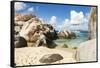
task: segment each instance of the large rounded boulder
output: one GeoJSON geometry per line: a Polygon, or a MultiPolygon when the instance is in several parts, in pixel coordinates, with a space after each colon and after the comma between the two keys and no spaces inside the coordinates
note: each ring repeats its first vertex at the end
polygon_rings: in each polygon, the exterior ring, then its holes
{"type": "Polygon", "coordinates": [[[22,37],[17,37],[17,38],[14,44],[15,44],[15,48],[27,47],[27,41],[22,37]]]}

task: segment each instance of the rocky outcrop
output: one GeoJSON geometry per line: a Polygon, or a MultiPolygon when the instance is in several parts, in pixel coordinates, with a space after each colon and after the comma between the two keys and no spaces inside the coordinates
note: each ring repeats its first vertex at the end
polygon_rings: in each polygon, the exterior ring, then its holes
{"type": "Polygon", "coordinates": [[[55,31],[53,27],[51,25],[47,24],[42,24],[40,20],[37,18],[33,18],[28,21],[26,22],[25,23],[22,28],[20,32],[20,36],[24,37],[27,41],[34,42],[36,42],[41,35],[42,35],[46,36],[47,39],[52,40],[58,38],[55,36],[57,36],[55,31]],[[42,33],[43,34],[41,34],[41,33],[42,33]]]}
{"type": "Polygon", "coordinates": [[[62,60],[63,58],[61,55],[57,54],[47,54],[43,56],[39,61],[42,63],[51,63],[62,60]]]}
{"type": "Polygon", "coordinates": [[[97,49],[96,44],[96,39],[93,39],[86,42],[82,43],[81,43],[76,52],[76,58],[78,62],[86,62],[93,61],[97,61],[97,53],[96,49],[97,51],[96,47],[97,49]]]}
{"type": "MultiPolygon", "coordinates": [[[[19,33],[21,31],[22,27],[25,24],[25,22],[32,18],[35,17],[34,15],[31,14],[26,14],[25,16],[24,14],[19,14],[19,13],[17,13],[15,14],[15,19],[14,20],[16,21],[14,23],[15,26],[14,26],[14,37],[15,37],[15,43],[16,44],[15,47],[20,45],[19,44],[23,44],[23,43],[21,43],[22,41],[21,42],[18,40],[18,38],[20,38],[19,33]],[[17,39],[17,40],[16,40],[17,39]]],[[[23,38],[26,41],[26,39],[24,37],[20,37],[23,38]]],[[[22,45],[22,46],[26,46],[26,45],[22,45]]],[[[20,47],[21,47],[21,46],[20,47]]]]}
{"type": "Polygon", "coordinates": [[[96,38],[96,31],[97,25],[96,27],[97,19],[97,8],[96,7],[92,7],[90,13],[89,22],[89,26],[88,24],[89,28],[89,39],[91,39],[96,38]]]}
{"type": "Polygon", "coordinates": [[[15,20],[14,18],[15,22],[15,25],[22,26],[24,23],[32,18],[37,17],[35,15],[29,14],[22,14],[16,13],[15,16],[15,20]]]}
{"type": "Polygon", "coordinates": [[[38,18],[32,18],[26,22],[25,23],[22,27],[21,31],[19,32],[20,36],[24,37],[26,40],[31,42],[31,41],[35,42],[33,41],[37,42],[36,41],[39,36],[39,26],[42,24],[41,21],[40,22],[38,18]]]}
{"type": "Polygon", "coordinates": [[[77,37],[74,35],[76,34],[72,32],[67,30],[65,32],[65,30],[58,33],[56,31],[53,27],[52,25],[48,24],[44,24],[43,21],[40,20],[40,19],[33,15],[33,17],[30,13],[29,15],[16,14],[15,19],[15,36],[17,36],[19,34],[20,37],[24,38],[27,42],[32,43],[36,43],[32,45],[34,46],[38,46],[45,45],[48,47],[52,48],[56,46],[57,45],[53,42],[51,41],[58,39],[58,38],[62,38],[71,39],[77,37]]]}
{"type": "Polygon", "coordinates": [[[16,13],[15,16],[15,21],[21,21],[25,22],[31,19],[32,18],[37,16],[30,14],[22,14],[16,13]]]}
{"type": "Polygon", "coordinates": [[[27,42],[31,42],[35,43],[35,46],[41,46],[43,44],[49,44],[47,43],[52,42],[52,40],[57,39],[57,34],[54,28],[49,24],[45,24],[35,16],[30,15],[32,14],[26,15],[16,14],[15,21],[15,37],[18,33],[19,35],[19,36],[24,38],[27,42]]]}
{"type": "Polygon", "coordinates": [[[76,38],[76,37],[75,33],[72,32],[68,30],[67,32],[67,30],[63,30],[64,31],[60,31],[58,34],[59,39],[60,38],[71,39],[76,38]]]}

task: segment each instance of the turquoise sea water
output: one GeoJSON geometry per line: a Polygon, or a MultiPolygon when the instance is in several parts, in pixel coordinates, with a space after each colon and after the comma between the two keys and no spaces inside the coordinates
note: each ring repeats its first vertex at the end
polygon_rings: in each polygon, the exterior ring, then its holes
{"type": "Polygon", "coordinates": [[[74,39],[58,39],[53,41],[58,45],[64,45],[65,44],[69,46],[75,47],[79,45],[79,44],[88,40],[88,32],[86,31],[78,31],[80,32],[75,32],[76,36],[76,38],[74,39]]]}

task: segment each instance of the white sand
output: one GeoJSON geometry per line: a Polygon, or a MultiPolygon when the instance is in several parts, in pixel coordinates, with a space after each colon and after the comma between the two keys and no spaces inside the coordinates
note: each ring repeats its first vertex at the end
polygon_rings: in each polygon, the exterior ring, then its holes
{"type": "Polygon", "coordinates": [[[16,66],[30,65],[37,65],[42,64],[44,63],[40,63],[39,60],[40,58],[47,54],[55,54],[53,53],[60,54],[62,56],[63,56],[64,59],[53,63],[51,64],[58,63],[67,63],[76,62],[76,61],[73,57],[73,53],[69,51],[64,51],[56,49],[51,49],[44,47],[26,47],[24,48],[15,48],[15,60],[16,66]]]}

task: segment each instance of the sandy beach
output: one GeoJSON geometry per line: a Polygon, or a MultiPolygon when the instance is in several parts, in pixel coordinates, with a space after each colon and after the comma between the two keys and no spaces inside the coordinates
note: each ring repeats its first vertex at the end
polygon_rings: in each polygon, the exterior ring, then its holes
{"type": "Polygon", "coordinates": [[[87,41],[80,44],[80,46],[76,49],[74,49],[70,47],[67,48],[61,47],[58,46],[58,47],[51,49],[43,46],[37,47],[27,47],[19,48],[15,48],[15,60],[16,66],[32,65],[39,65],[48,64],[49,63],[43,63],[42,64],[39,60],[45,55],[50,54],[58,54],[62,56],[63,58],[64,59],[51,63],[50,62],[49,64],[53,64],[66,63],[80,62],[87,61],[87,60],[90,61],[96,61],[96,51],[95,53],[96,49],[95,51],[96,47],[95,48],[96,44],[96,39],[92,39],[92,40],[87,41]],[[79,59],[81,60],[76,60],[79,59]]]}
{"type": "Polygon", "coordinates": [[[45,64],[40,62],[39,63],[39,59],[43,56],[47,54],[59,54],[64,57],[63,58],[63,59],[59,61],[52,63],[50,64],[64,63],[69,63],[76,62],[76,61],[73,56],[75,51],[71,49],[67,48],[60,48],[62,49],[58,48],[54,49],[50,49],[46,47],[25,47],[23,48],[15,48],[15,60],[16,66],[30,65],[34,65],[45,64]]]}

